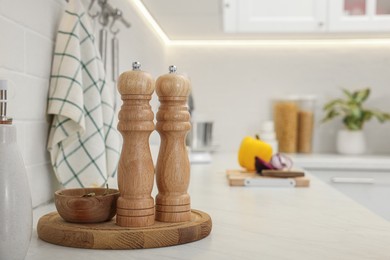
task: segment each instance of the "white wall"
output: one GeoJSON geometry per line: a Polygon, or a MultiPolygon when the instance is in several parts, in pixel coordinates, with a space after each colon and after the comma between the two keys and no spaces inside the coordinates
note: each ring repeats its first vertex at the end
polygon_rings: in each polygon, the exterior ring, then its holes
{"type": "MultiPolygon", "coordinates": [[[[59,187],[51,168],[49,155],[46,149],[48,130],[50,123],[46,115],[46,108],[52,57],[54,46],[56,31],[66,3],[65,0],[0,0],[0,78],[11,80],[9,106],[9,116],[13,117],[18,133],[18,143],[24,159],[32,192],[33,206],[37,206],[50,200],[54,191],[59,187]]],[[[120,0],[109,1],[113,6],[121,8],[125,17],[134,25],[129,29],[122,29],[119,35],[120,43],[120,72],[130,69],[132,61],[138,60],[143,64],[143,68],[155,75],[163,73],[164,50],[163,46],[134,10],[128,1],[120,0]]],[[[86,0],[83,0],[86,6],[90,3],[86,0]]],[[[111,71],[109,65],[108,70],[110,79],[111,71]]],[[[153,100],[155,108],[158,101],[153,100]]]]}
{"type": "MultiPolygon", "coordinates": [[[[323,115],[321,107],[324,103],[330,99],[341,95],[340,88],[358,89],[370,86],[372,90],[372,95],[366,105],[383,109],[390,112],[390,46],[373,46],[357,47],[345,46],[265,47],[246,46],[242,47],[173,46],[167,49],[167,59],[170,63],[174,63],[191,77],[194,97],[197,113],[215,120],[214,139],[221,151],[237,151],[241,140],[246,135],[253,135],[259,132],[262,122],[271,118],[272,114],[271,107],[272,98],[286,96],[290,94],[316,94],[319,98],[317,105],[317,119],[314,150],[318,152],[335,152],[335,137],[336,131],[340,126],[340,122],[331,122],[323,125],[318,122],[323,115]]],[[[375,122],[367,123],[367,133],[370,151],[377,153],[390,153],[390,122],[382,126],[375,122]]]]}

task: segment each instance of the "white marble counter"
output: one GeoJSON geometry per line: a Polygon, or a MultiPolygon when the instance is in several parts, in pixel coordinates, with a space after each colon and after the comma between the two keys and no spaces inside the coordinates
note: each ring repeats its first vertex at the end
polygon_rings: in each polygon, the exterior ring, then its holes
{"type": "MultiPolygon", "coordinates": [[[[123,259],[274,259],[327,259],[354,259],[370,259],[381,260],[390,259],[390,223],[313,177],[311,188],[270,188],[248,187],[229,187],[224,172],[227,169],[237,168],[236,154],[226,154],[224,155],[214,155],[213,163],[206,165],[192,165],[190,191],[192,207],[209,213],[213,221],[213,229],[209,237],[199,241],[178,246],[154,249],[130,250],[94,250],[69,248],[49,244],[38,239],[35,231],[26,260],[64,259],[81,260],[92,259],[96,260],[123,259]]],[[[35,223],[41,215],[54,210],[53,204],[35,210],[35,223]]]]}

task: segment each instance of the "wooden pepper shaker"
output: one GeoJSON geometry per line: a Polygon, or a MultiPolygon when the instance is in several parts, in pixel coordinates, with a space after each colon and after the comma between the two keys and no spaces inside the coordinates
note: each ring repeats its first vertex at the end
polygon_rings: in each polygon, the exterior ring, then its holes
{"type": "Polygon", "coordinates": [[[156,220],[164,222],[182,222],[191,220],[191,212],[190,197],[187,191],[189,185],[190,169],[188,154],[186,149],[185,140],[187,134],[191,127],[190,120],[190,115],[186,105],[190,90],[190,83],[187,77],[176,73],[176,66],[169,66],[170,73],[160,76],[156,82],[156,92],[159,98],[161,104],[158,111],[156,129],[159,133],[161,138],[161,143],[156,168],[156,179],[158,190],[158,194],[156,197],[156,220]]]}
{"type": "Polygon", "coordinates": [[[140,227],[149,226],[154,224],[155,214],[154,201],[151,195],[154,182],[154,168],[149,145],[149,138],[151,133],[154,129],[154,125],[153,121],[154,117],[149,101],[154,90],[154,81],[150,74],[140,70],[140,62],[133,62],[133,71],[128,71],[121,74],[118,81],[118,89],[122,97],[123,104],[119,113],[119,118],[118,129],[121,133],[123,137],[123,145],[120,159],[118,167],[118,183],[120,194],[117,204],[117,214],[116,221],[117,225],[125,227],[140,227]]]}

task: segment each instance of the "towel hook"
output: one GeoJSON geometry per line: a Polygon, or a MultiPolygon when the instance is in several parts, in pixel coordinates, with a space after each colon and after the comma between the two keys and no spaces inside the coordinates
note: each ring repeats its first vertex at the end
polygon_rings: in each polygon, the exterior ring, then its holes
{"type": "Polygon", "coordinates": [[[95,14],[92,14],[91,12],[92,8],[95,2],[95,0],[91,0],[88,8],[88,15],[93,19],[94,19],[101,14],[100,13],[99,10],[98,12],[97,10],[95,14]]]}
{"type": "Polygon", "coordinates": [[[99,23],[103,25],[103,26],[107,26],[109,22],[109,18],[113,11],[111,6],[107,3],[107,0],[98,0],[98,2],[101,7],[101,13],[99,17],[99,23]]]}
{"type": "Polygon", "coordinates": [[[118,19],[122,16],[122,12],[118,9],[116,8],[112,14],[112,16],[113,18],[109,29],[111,33],[115,35],[119,33],[120,29],[118,27],[115,31],[114,29],[114,25],[117,20],[118,19]]]}
{"type": "MultiPolygon", "coordinates": [[[[114,8],[109,4],[107,0],[98,0],[98,4],[100,5],[101,9],[100,15],[98,20],[100,24],[107,27],[110,21],[110,17],[114,18],[113,19],[110,26],[110,31],[115,34],[119,32],[119,30],[114,30],[114,23],[119,19],[128,29],[131,25],[129,22],[125,20],[122,14],[122,11],[116,8],[114,8]]],[[[91,1],[96,1],[94,0],[93,0],[91,1]]]]}
{"type": "Polygon", "coordinates": [[[110,32],[115,35],[118,33],[119,33],[120,29],[119,28],[115,30],[114,29],[114,25],[118,19],[128,28],[132,25],[126,21],[123,17],[122,15],[122,11],[116,8],[113,12],[112,15],[113,19],[111,24],[110,27],[110,32]]]}

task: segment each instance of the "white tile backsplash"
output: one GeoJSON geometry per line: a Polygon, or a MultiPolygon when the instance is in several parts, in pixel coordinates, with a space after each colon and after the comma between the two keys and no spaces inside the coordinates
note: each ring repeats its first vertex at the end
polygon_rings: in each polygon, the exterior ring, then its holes
{"type": "MultiPolygon", "coordinates": [[[[0,0],[0,78],[10,80],[8,115],[13,117],[17,132],[18,143],[25,162],[32,193],[33,205],[37,206],[53,199],[53,193],[59,186],[51,167],[49,154],[46,149],[48,133],[50,123],[46,114],[52,55],[56,38],[56,32],[66,4],[66,0],[0,0]]],[[[148,71],[155,76],[166,73],[164,64],[165,50],[163,45],[145,24],[143,20],[127,1],[113,0],[109,2],[114,6],[122,9],[124,16],[133,24],[129,30],[122,27],[119,36],[120,41],[120,72],[131,69],[131,63],[136,60],[140,61],[143,65],[144,70],[148,71]]],[[[107,66],[108,81],[115,87],[111,77],[110,55],[107,66]]],[[[111,35],[109,35],[107,52],[111,54],[111,35]]],[[[82,0],[85,6],[89,5],[90,0],[82,0]]],[[[95,8],[99,9],[96,3],[95,8]]]]}
{"type": "Polygon", "coordinates": [[[35,33],[30,32],[26,30],[25,41],[25,70],[26,74],[32,75],[43,78],[47,78],[50,74],[51,69],[52,55],[54,47],[53,42],[35,33]]]}
{"type": "Polygon", "coordinates": [[[32,165],[26,167],[28,179],[32,196],[32,203],[33,207],[36,207],[45,202],[46,202],[52,198],[55,191],[61,187],[57,180],[53,171],[50,163],[43,163],[45,164],[32,165]]]}
{"type": "Polygon", "coordinates": [[[8,111],[8,115],[18,120],[41,120],[46,117],[47,97],[49,85],[49,80],[46,78],[40,78],[23,73],[14,71],[7,69],[0,69],[0,77],[9,80],[8,111]]]}
{"type": "Polygon", "coordinates": [[[24,71],[24,32],[23,28],[8,19],[0,16],[0,33],[1,37],[0,44],[0,67],[18,71],[24,71]]]}
{"type": "Polygon", "coordinates": [[[22,26],[27,31],[31,30],[32,31],[48,38],[51,40],[55,40],[55,33],[58,27],[59,19],[62,15],[63,7],[65,4],[65,0],[32,0],[34,1],[26,0],[1,0],[0,3],[1,6],[0,11],[0,15],[11,19],[22,26]]]}
{"type": "Polygon", "coordinates": [[[46,148],[49,128],[49,124],[45,121],[28,121],[24,122],[25,132],[24,155],[24,160],[27,165],[31,165],[43,163],[49,163],[50,161],[49,154],[46,148]]]}

